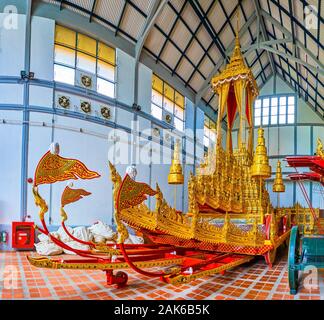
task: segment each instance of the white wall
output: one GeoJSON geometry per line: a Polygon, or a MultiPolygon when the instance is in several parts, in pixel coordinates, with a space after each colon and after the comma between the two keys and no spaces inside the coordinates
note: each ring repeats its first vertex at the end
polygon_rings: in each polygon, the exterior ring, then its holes
{"type": "Polygon", "coordinates": [[[5,119],[7,123],[6,124],[0,123],[0,139],[1,161],[0,198],[0,224],[8,223],[8,221],[20,221],[20,197],[21,175],[21,161],[22,139],[22,112],[18,111],[8,111],[0,110],[0,120],[5,119]]]}
{"type": "Polygon", "coordinates": [[[0,75],[13,76],[20,76],[20,71],[24,70],[25,54],[25,41],[26,19],[25,15],[18,14],[17,21],[17,27],[9,29],[2,27],[8,18],[8,14],[0,13],[0,49],[0,75]]]}
{"type": "Polygon", "coordinates": [[[134,92],[135,70],[135,59],[129,55],[118,49],[116,50],[117,64],[117,81],[118,83],[117,88],[117,92],[116,96],[117,100],[126,104],[132,106],[134,102],[134,92]]]}

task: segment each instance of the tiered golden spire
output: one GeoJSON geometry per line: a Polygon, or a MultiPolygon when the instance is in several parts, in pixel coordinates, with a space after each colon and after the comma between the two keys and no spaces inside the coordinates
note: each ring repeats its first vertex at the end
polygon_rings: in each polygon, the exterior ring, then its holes
{"type": "Polygon", "coordinates": [[[170,171],[168,177],[168,183],[171,184],[183,184],[184,182],[184,177],[182,172],[182,168],[180,160],[180,142],[178,138],[174,146],[174,152],[172,162],[170,169],[170,171]]]}
{"type": "Polygon", "coordinates": [[[265,179],[271,177],[271,168],[269,164],[269,160],[267,154],[267,149],[265,145],[264,130],[261,126],[258,130],[258,143],[253,159],[253,163],[251,169],[251,173],[252,177],[265,179]]]}
{"type": "Polygon", "coordinates": [[[281,192],[285,192],[285,186],[283,182],[282,174],[281,163],[279,159],[277,163],[276,175],[273,186],[273,192],[279,193],[281,192]]]}
{"type": "Polygon", "coordinates": [[[254,98],[259,95],[259,90],[256,82],[251,70],[245,65],[241,50],[239,34],[239,10],[237,13],[237,24],[235,41],[235,45],[230,61],[225,68],[220,74],[213,77],[211,82],[212,86],[215,90],[220,86],[226,81],[232,81],[239,78],[246,79],[249,81],[254,98]]]}

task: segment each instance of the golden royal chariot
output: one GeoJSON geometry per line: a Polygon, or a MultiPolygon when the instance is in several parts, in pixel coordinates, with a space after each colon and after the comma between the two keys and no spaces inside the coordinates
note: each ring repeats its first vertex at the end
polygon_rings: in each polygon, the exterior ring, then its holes
{"type": "MultiPolygon", "coordinates": [[[[265,182],[271,175],[263,129],[259,128],[256,148],[253,153],[253,103],[258,94],[257,84],[250,69],[246,67],[241,53],[239,39],[237,34],[235,48],[230,61],[222,73],[212,79],[212,87],[219,97],[219,108],[217,124],[217,142],[197,169],[195,175],[191,174],[188,183],[188,212],[179,212],[167,203],[158,184],[154,190],[148,185],[135,181],[127,174],[122,178],[112,163],[109,164],[113,187],[114,217],[119,237],[116,244],[95,243],[82,241],[72,235],[65,224],[67,217],[65,206],[91,194],[86,191],[67,186],[62,194],[61,205],[62,226],[71,239],[88,245],[90,250],[77,250],[64,243],[49,232],[44,217],[48,209],[46,202],[39,193],[39,185],[61,181],[98,178],[99,174],[90,170],[80,160],[64,158],[59,155],[57,150],[48,151],[40,161],[35,171],[33,190],[36,205],[40,208],[39,216],[43,227],[36,227],[38,231],[48,235],[55,244],[75,253],[79,257],[58,259],[32,255],[28,255],[29,262],[36,267],[60,269],[94,269],[106,271],[107,284],[114,284],[121,288],[127,283],[128,275],[121,270],[114,274],[115,270],[130,268],[143,275],[159,278],[165,282],[175,284],[181,284],[203,276],[220,273],[249,261],[258,255],[264,256],[269,266],[274,262],[277,248],[287,240],[291,227],[293,208],[275,208],[271,205],[265,182]],[[141,232],[146,240],[145,244],[124,244],[129,235],[126,225],[141,232]],[[239,119],[238,146],[234,149],[232,145],[232,128],[237,112],[239,119]],[[221,121],[227,112],[226,150],[222,146],[221,121]],[[156,197],[155,209],[151,211],[145,203],[147,195],[156,197]],[[152,271],[152,267],[159,267],[161,271],[152,271]]],[[[174,153],[168,183],[175,184],[183,182],[182,168],[179,158],[179,145],[175,144],[174,153]]],[[[279,161],[273,186],[273,192],[285,192],[279,161]]]]}

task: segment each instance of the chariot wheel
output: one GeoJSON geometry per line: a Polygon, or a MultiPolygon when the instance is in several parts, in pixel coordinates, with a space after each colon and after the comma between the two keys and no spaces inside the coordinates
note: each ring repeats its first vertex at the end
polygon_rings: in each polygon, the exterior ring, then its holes
{"type": "Polygon", "coordinates": [[[294,226],[291,231],[289,247],[288,256],[288,280],[291,294],[295,294],[297,293],[298,285],[298,271],[297,266],[299,262],[300,252],[300,234],[297,226],[294,226]]]}
{"type": "Polygon", "coordinates": [[[289,247],[290,240],[290,236],[289,238],[288,236],[284,242],[286,248],[289,247]]]}

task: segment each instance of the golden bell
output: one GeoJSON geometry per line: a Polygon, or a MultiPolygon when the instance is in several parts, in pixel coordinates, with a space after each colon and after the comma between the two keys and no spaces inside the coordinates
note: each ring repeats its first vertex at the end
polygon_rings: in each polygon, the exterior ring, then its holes
{"type": "Polygon", "coordinates": [[[180,161],[180,155],[179,140],[177,140],[174,147],[174,152],[172,162],[170,169],[170,171],[168,177],[168,183],[171,184],[183,184],[184,182],[184,177],[182,171],[182,167],[180,161]]]}
{"type": "Polygon", "coordinates": [[[283,182],[282,175],[281,162],[278,160],[277,164],[276,175],[273,186],[273,192],[285,192],[285,186],[283,182]]]}
{"type": "Polygon", "coordinates": [[[271,177],[271,167],[269,164],[269,160],[267,154],[267,149],[265,145],[264,133],[264,129],[260,128],[258,130],[258,143],[253,159],[253,163],[251,169],[251,176],[257,178],[263,178],[263,179],[271,177]]]}

